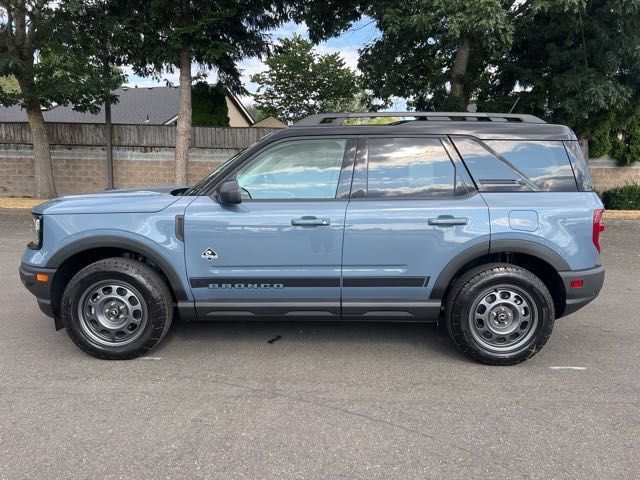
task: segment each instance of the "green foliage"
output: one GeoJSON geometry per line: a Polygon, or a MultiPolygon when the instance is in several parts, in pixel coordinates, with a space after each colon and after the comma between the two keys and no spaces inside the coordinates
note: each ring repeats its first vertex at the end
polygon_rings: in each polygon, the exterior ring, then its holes
{"type": "Polygon", "coordinates": [[[640,210],[640,184],[635,183],[632,183],[605,191],[602,196],[605,208],[615,210],[640,210]]]}
{"type": "Polygon", "coordinates": [[[589,154],[590,158],[596,158],[607,154],[616,159],[620,165],[627,165],[640,160],[640,107],[635,108],[617,109],[608,115],[603,115],[601,123],[586,132],[585,136],[589,139],[589,154]]]}
{"type": "Polygon", "coordinates": [[[226,89],[221,85],[210,85],[204,82],[197,82],[192,89],[192,124],[195,126],[214,126],[229,127],[228,108],[226,102],[226,89]]]}
{"type": "Polygon", "coordinates": [[[612,144],[611,155],[617,160],[620,165],[627,165],[640,160],[640,115],[637,113],[626,120],[620,127],[611,131],[612,137],[612,144]]]}
{"type": "Polygon", "coordinates": [[[19,92],[19,86],[17,81],[14,76],[5,76],[0,78],[0,90],[9,93],[15,93],[19,92]]]}
{"type": "Polygon", "coordinates": [[[327,37],[330,32],[338,32],[360,14],[370,17],[381,32],[380,37],[362,49],[358,68],[363,72],[364,87],[371,90],[375,96],[387,100],[395,96],[409,99],[409,105],[417,109],[462,110],[475,93],[480,80],[495,59],[499,58],[507,52],[513,40],[513,19],[510,10],[511,3],[498,0],[410,0],[399,2],[395,0],[365,0],[357,2],[346,2],[348,6],[335,5],[336,2],[319,2],[306,8],[305,17],[313,39],[327,37]],[[465,40],[469,43],[471,50],[468,66],[461,65],[462,73],[455,75],[456,80],[462,84],[463,96],[453,98],[450,90],[456,56],[460,46],[465,40]],[[333,7],[336,12],[329,12],[333,7]]]}
{"type": "MultiPolygon", "coordinates": [[[[595,153],[626,150],[605,132],[607,121],[624,119],[626,112],[640,101],[640,0],[548,0],[544,1],[458,0],[326,0],[305,4],[300,17],[306,19],[312,39],[321,39],[345,30],[356,20],[368,15],[381,32],[381,36],[362,49],[359,65],[367,88],[380,98],[396,96],[407,98],[409,106],[419,109],[463,110],[469,101],[476,102],[479,111],[509,111],[518,102],[514,112],[532,113],[554,122],[568,124],[580,135],[595,141],[595,153]],[[457,62],[465,44],[469,47],[469,63],[457,62]],[[462,96],[452,96],[454,81],[462,84],[462,96]]],[[[622,143],[630,147],[635,141],[628,131],[622,143]]],[[[622,162],[630,160],[631,156],[628,151],[622,162]]]]}
{"type": "Polygon", "coordinates": [[[246,107],[247,110],[256,123],[268,117],[269,115],[256,107],[256,106],[252,104],[247,106],[246,107]]]}
{"type": "Polygon", "coordinates": [[[49,1],[30,2],[26,0],[14,1],[2,0],[0,4],[0,18],[6,18],[8,22],[0,23],[0,76],[10,76],[16,79],[20,88],[8,88],[0,84],[0,105],[31,104],[47,107],[56,104],[64,105],[73,104],[77,110],[97,110],[107,97],[112,96],[104,91],[122,85],[122,74],[117,70],[109,70],[109,75],[104,75],[102,54],[97,35],[99,26],[108,20],[102,9],[94,8],[91,15],[87,15],[88,4],[97,5],[94,1],[69,0],[65,2],[49,1]],[[93,29],[87,29],[90,20],[93,29]]]}
{"type": "Polygon", "coordinates": [[[588,136],[589,144],[589,157],[594,158],[600,157],[609,154],[612,149],[612,127],[610,122],[603,122],[594,129],[591,132],[588,136]]]}
{"type": "Polygon", "coordinates": [[[269,70],[252,76],[251,80],[259,85],[257,92],[254,96],[255,107],[267,114],[290,123],[311,114],[330,111],[346,111],[366,108],[366,94],[362,93],[357,75],[347,66],[338,54],[318,55],[313,52],[311,43],[296,35],[290,39],[281,39],[274,55],[265,61],[269,70]]]}
{"type": "Polygon", "coordinates": [[[527,9],[514,18],[515,33],[513,46],[488,75],[479,95],[479,109],[486,111],[512,105],[516,98],[520,99],[515,111],[537,114],[552,122],[568,124],[581,136],[592,138],[590,134],[595,132],[597,153],[605,152],[607,145],[602,130],[611,117],[619,117],[636,103],[640,89],[640,26],[640,1],[600,0],[554,0],[543,2],[526,2],[527,9]]]}
{"type": "MultiPolygon", "coordinates": [[[[248,57],[265,55],[268,51],[269,38],[264,32],[279,25],[288,18],[287,0],[273,2],[262,0],[236,0],[232,2],[224,0],[192,0],[188,1],[162,0],[128,0],[125,20],[131,46],[136,46],[127,51],[125,57],[127,63],[132,65],[136,74],[159,77],[165,71],[173,72],[180,64],[179,57],[181,48],[186,48],[193,62],[203,69],[215,69],[220,82],[234,93],[246,93],[240,81],[241,74],[236,62],[248,57]]],[[[110,0],[116,5],[122,0],[110,0]]]]}

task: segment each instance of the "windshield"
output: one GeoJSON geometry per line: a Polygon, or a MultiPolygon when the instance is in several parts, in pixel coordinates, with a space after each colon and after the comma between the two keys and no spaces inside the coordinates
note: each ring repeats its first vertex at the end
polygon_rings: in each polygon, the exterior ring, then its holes
{"type": "Polygon", "coordinates": [[[185,190],[182,194],[184,196],[197,195],[208,185],[210,180],[213,178],[247,149],[241,150],[226,161],[220,165],[220,166],[207,176],[189,188],[185,190]]]}

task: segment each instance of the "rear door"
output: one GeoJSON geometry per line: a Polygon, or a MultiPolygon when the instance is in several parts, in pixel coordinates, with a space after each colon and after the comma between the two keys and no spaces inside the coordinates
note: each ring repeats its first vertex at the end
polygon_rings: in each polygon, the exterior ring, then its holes
{"type": "Polygon", "coordinates": [[[282,317],[313,316],[338,317],[340,313],[340,272],[345,215],[357,140],[346,138],[312,137],[280,140],[267,146],[228,176],[236,178],[243,192],[242,204],[222,205],[207,195],[200,197],[190,204],[185,214],[186,266],[199,318],[278,316],[282,317]]]}
{"type": "Polygon", "coordinates": [[[342,273],[343,277],[342,302],[344,317],[364,315],[372,317],[433,318],[439,314],[441,292],[434,291],[434,285],[439,274],[449,262],[462,252],[473,247],[477,253],[489,252],[489,215],[487,205],[475,189],[463,165],[454,154],[455,150],[446,138],[422,136],[389,137],[360,138],[351,198],[346,214],[342,273]]]}

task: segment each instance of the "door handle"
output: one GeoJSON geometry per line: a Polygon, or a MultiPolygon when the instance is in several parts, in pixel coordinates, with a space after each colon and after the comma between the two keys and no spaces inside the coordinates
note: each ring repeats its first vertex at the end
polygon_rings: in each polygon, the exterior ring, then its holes
{"type": "Polygon", "coordinates": [[[441,215],[435,218],[428,218],[428,225],[441,226],[446,226],[465,225],[469,222],[467,217],[454,217],[450,215],[441,215]]]}
{"type": "Polygon", "coordinates": [[[314,216],[304,216],[297,219],[291,219],[291,226],[326,226],[330,225],[330,220],[327,218],[318,218],[314,216]]]}

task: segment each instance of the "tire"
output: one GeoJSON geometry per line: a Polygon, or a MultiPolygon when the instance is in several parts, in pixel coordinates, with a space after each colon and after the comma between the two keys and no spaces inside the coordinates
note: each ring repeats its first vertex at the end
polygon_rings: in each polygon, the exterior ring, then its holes
{"type": "Polygon", "coordinates": [[[160,275],[141,262],[124,258],[109,258],[92,263],[78,272],[69,282],[63,294],[61,305],[61,317],[68,335],[79,348],[91,355],[101,359],[120,360],[136,358],[150,351],[161,341],[168,331],[173,318],[173,304],[171,292],[160,275]]]}
{"type": "Polygon", "coordinates": [[[554,302],[546,286],[537,276],[525,269],[511,264],[497,263],[478,266],[462,275],[452,287],[445,303],[445,315],[448,334],[458,349],[481,363],[493,365],[513,365],[524,361],[534,356],[546,343],[552,332],[555,318],[554,302]]]}

